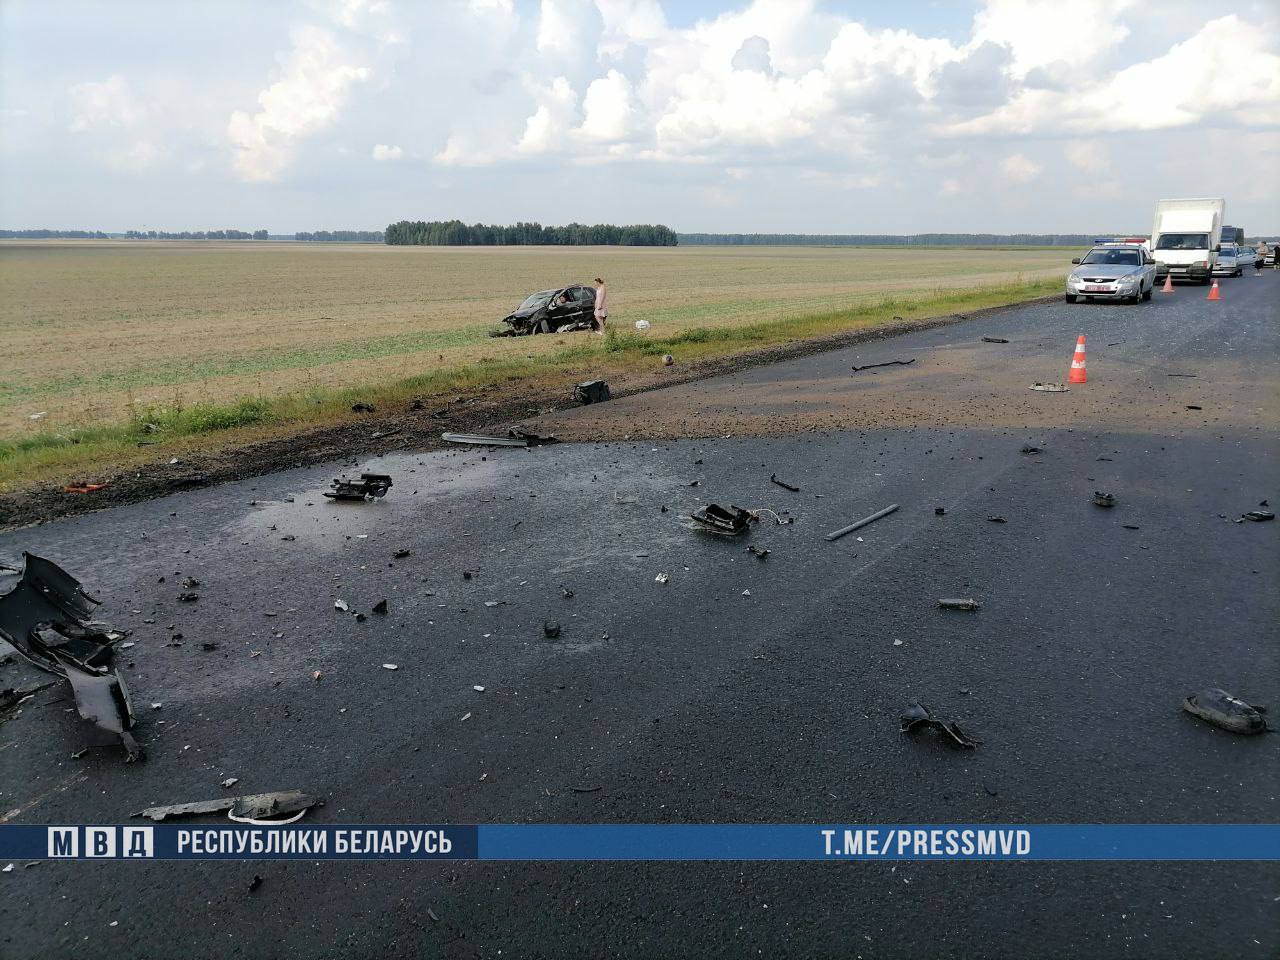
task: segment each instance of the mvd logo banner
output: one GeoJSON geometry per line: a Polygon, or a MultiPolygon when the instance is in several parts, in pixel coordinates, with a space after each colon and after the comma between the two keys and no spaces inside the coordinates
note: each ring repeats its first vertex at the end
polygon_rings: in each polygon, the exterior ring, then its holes
{"type": "Polygon", "coordinates": [[[812,825],[802,824],[513,824],[451,825],[430,824],[318,825],[164,824],[152,825],[0,825],[0,864],[23,860],[440,860],[612,861],[923,860],[1119,860],[1123,861],[1280,860],[1280,824],[915,824],[812,825]]]}

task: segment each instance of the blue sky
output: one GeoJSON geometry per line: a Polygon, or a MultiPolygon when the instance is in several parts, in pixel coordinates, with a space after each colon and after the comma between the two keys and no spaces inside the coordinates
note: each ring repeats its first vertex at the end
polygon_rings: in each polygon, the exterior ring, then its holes
{"type": "Polygon", "coordinates": [[[633,0],[286,0],[280,3],[8,0],[0,5],[0,227],[298,230],[381,227],[395,219],[663,222],[683,231],[782,232],[1075,231],[1145,229],[1158,197],[1225,195],[1230,219],[1255,232],[1280,232],[1274,177],[1280,157],[1280,21],[1274,4],[1246,1],[1224,8],[1171,0],[1158,9],[1130,0],[868,3],[861,0],[756,0],[749,2],[633,0]]]}

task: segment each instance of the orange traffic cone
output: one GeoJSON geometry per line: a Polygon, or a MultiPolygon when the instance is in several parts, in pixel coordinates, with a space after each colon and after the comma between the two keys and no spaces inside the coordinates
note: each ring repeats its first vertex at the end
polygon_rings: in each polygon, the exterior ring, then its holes
{"type": "Polygon", "coordinates": [[[1213,280],[1211,289],[1208,295],[1207,299],[1211,301],[1221,300],[1222,298],[1219,290],[1219,286],[1217,280],[1213,280]]]}
{"type": "Polygon", "coordinates": [[[1085,335],[1079,335],[1068,379],[1068,383],[1081,384],[1087,383],[1085,349],[1085,335]]]}
{"type": "Polygon", "coordinates": [[[1163,293],[1170,293],[1174,292],[1171,274],[1166,274],[1166,279],[1161,291],[1163,293]]]}

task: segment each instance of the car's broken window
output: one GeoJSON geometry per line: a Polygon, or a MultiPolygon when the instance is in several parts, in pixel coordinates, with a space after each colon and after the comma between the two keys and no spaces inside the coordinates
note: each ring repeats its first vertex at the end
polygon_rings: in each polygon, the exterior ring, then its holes
{"type": "Polygon", "coordinates": [[[544,305],[548,303],[555,291],[542,291],[531,295],[524,301],[518,309],[525,310],[533,309],[544,305]]]}

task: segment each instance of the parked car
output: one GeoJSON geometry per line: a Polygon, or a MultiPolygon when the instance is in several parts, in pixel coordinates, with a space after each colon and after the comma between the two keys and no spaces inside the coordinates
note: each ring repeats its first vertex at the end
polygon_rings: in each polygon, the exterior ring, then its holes
{"type": "Polygon", "coordinates": [[[1253,268],[1259,260],[1258,252],[1256,247],[1249,245],[1238,246],[1237,261],[1238,270],[1237,277],[1247,268],[1253,268]]]}
{"type": "Polygon", "coordinates": [[[1238,277],[1242,274],[1241,266],[1238,260],[1241,251],[1235,244],[1223,244],[1219,247],[1217,259],[1213,267],[1212,276],[1238,277]]]}
{"type": "Polygon", "coordinates": [[[1122,300],[1132,303],[1150,299],[1155,286],[1156,263],[1144,245],[1133,243],[1118,243],[1095,246],[1082,258],[1073,259],[1072,263],[1076,265],[1067,277],[1065,301],[1073,304],[1079,299],[1101,299],[1122,300]]]}
{"type": "Polygon", "coordinates": [[[541,291],[531,294],[513,311],[501,321],[507,327],[493,332],[491,336],[518,336],[589,329],[593,326],[595,291],[590,285],[574,285],[555,289],[541,291]]]}

